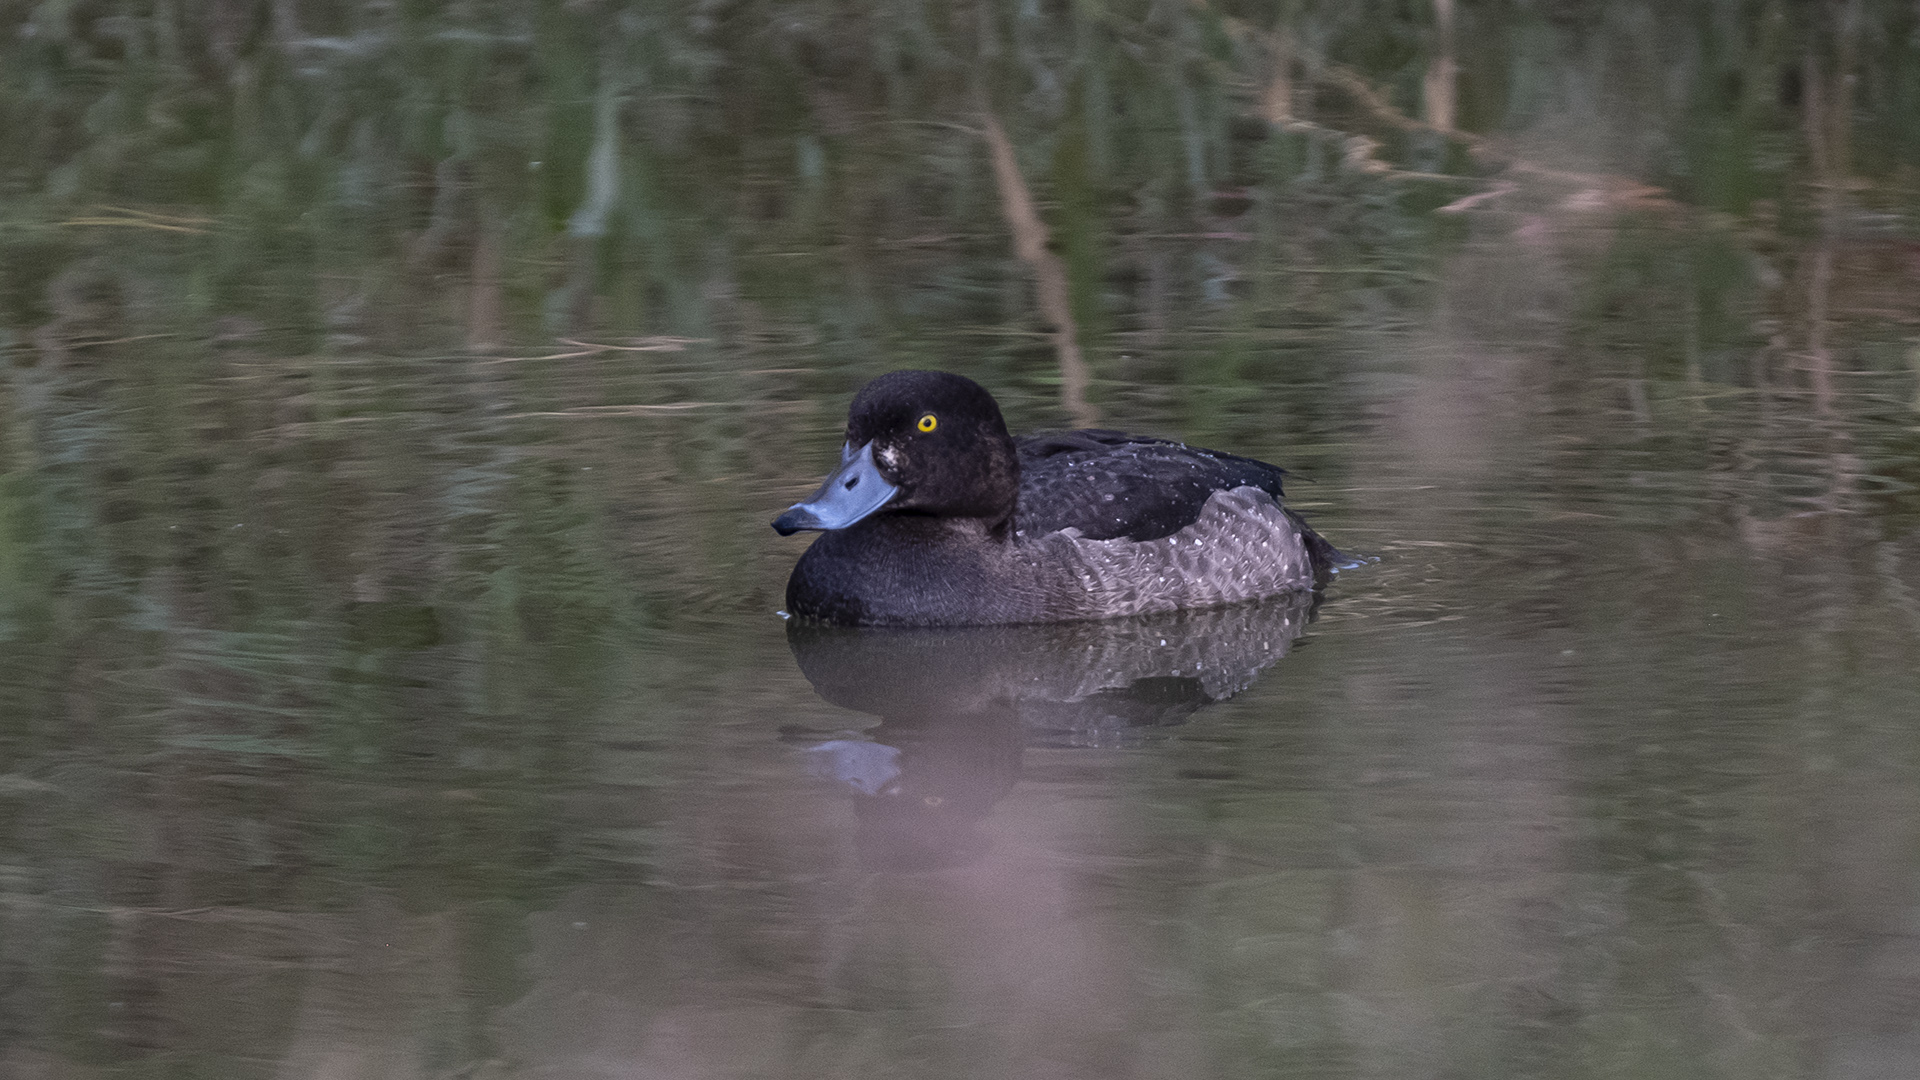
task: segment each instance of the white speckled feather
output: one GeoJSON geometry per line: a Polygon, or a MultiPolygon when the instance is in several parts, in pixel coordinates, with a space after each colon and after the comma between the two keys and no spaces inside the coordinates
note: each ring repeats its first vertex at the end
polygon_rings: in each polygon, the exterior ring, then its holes
{"type": "Polygon", "coordinates": [[[1149,541],[1087,539],[1075,528],[1044,536],[1031,549],[1037,565],[1061,559],[1085,590],[1088,614],[1099,618],[1229,604],[1313,587],[1314,574],[1299,528],[1267,491],[1245,485],[1212,495],[1196,521],[1171,536],[1149,541]]]}

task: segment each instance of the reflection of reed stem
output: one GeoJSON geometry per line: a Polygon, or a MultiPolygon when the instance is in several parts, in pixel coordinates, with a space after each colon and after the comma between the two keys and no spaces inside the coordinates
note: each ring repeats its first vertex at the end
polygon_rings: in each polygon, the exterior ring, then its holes
{"type": "Polygon", "coordinates": [[[1915,376],[1915,387],[1911,407],[1916,412],[1920,412],[1920,342],[1916,342],[1908,351],[1907,358],[1909,365],[1915,376]]]}
{"type": "Polygon", "coordinates": [[[610,82],[603,82],[595,108],[595,134],[587,162],[586,189],[581,204],[568,221],[568,234],[577,237],[597,238],[606,235],[608,219],[619,197],[620,177],[620,135],[619,122],[620,100],[610,82]]]}
{"type": "Polygon", "coordinates": [[[982,134],[989,146],[996,183],[1004,214],[1014,238],[1015,252],[1034,275],[1042,317],[1051,323],[1062,380],[1062,406],[1078,425],[1091,426],[1098,422],[1098,414],[1086,397],[1091,375],[1079,349],[1076,324],[1072,314],[1065,263],[1048,246],[1048,232],[1037,211],[1030,192],[1019,170],[1010,140],[994,113],[984,111],[982,134]]]}
{"type": "Polygon", "coordinates": [[[1288,35],[1276,31],[1268,36],[1272,73],[1263,90],[1260,102],[1260,115],[1270,123],[1278,125],[1294,119],[1293,102],[1293,42],[1288,35]]]}
{"type": "Polygon", "coordinates": [[[476,226],[472,256],[467,317],[467,346],[471,352],[488,353],[496,350],[503,344],[501,262],[500,242],[497,227],[483,221],[476,226]]]}
{"type": "Polygon", "coordinates": [[[1454,12],[1452,0],[1435,0],[1437,50],[1423,79],[1423,94],[1426,122],[1438,132],[1451,132],[1455,126],[1457,70],[1454,47],[1454,12]]]}
{"type": "Polygon", "coordinates": [[[1833,408],[1833,355],[1827,339],[1836,239],[1848,184],[1852,95],[1851,80],[1859,21],[1859,0],[1854,0],[1838,13],[1833,71],[1823,72],[1817,52],[1809,50],[1803,62],[1803,121],[1821,221],[1808,283],[1806,364],[1818,415],[1831,415],[1833,408]]]}
{"type": "Polygon", "coordinates": [[[1815,248],[1813,269],[1809,283],[1807,364],[1817,412],[1822,416],[1831,414],[1833,404],[1832,357],[1827,342],[1827,323],[1833,264],[1833,245],[1830,235],[1823,235],[1815,248]]]}

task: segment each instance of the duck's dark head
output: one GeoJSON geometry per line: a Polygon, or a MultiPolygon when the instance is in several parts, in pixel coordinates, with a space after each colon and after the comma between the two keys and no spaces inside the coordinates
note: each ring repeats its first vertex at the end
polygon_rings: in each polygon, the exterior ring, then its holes
{"type": "Polygon", "coordinates": [[[995,400],[983,387],[969,379],[944,372],[904,370],[877,377],[860,390],[851,403],[841,465],[811,498],[795,505],[772,523],[783,536],[804,529],[838,530],[878,513],[979,519],[994,530],[1012,519],[1020,480],[1015,449],[995,400]]]}

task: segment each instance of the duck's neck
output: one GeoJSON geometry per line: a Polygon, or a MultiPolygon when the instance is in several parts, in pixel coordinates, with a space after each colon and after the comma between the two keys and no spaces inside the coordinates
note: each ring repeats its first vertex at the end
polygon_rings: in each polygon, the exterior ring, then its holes
{"type": "Polygon", "coordinates": [[[1014,443],[1000,431],[998,439],[984,439],[984,446],[976,453],[964,457],[932,460],[924,464],[917,495],[908,496],[903,505],[903,519],[918,510],[936,515],[942,520],[976,522],[989,533],[1002,534],[1015,515],[1020,485],[1020,468],[1014,443]]]}
{"type": "Polygon", "coordinates": [[[1013,516],[1011,511],[996,520],[979,517],[939,516],[907,512],[875,515],[856,528],[869,528],[877,535],[885,534],[889,539],[914,544],[931,544],[957,541],[1003,543],[1010,539],[1013,516]]]}

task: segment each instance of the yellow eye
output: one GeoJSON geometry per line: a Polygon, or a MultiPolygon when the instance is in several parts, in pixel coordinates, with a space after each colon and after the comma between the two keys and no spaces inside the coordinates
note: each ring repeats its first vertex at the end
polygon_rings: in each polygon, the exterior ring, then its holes
{"type": "Polygon", "coordinates": [[[933,414],[929,413],[924,415],[918,420],[917,425],[918,430],[924,433],[929,433],[934,431],[938,425],[937,417],[933,414]]]}

